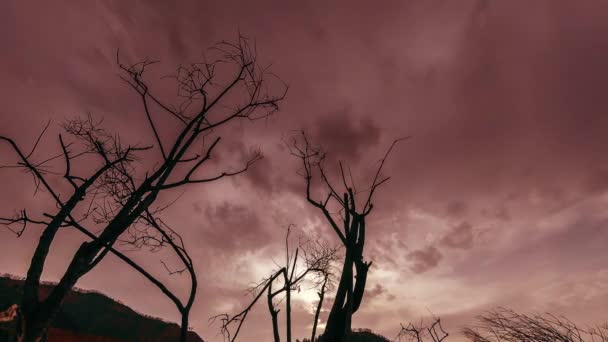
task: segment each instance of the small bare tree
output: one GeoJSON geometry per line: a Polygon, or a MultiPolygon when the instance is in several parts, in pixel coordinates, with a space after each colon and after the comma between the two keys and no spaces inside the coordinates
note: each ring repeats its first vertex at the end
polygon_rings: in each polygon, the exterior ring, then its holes
{"type": "Polygon", "coordinates": [[[473,342],[517,342],[521,341],[538,342],[552,342],[556,341],[565,342],[603,342],[608,341],[608,325],[586,328],[579,327],[576,324],[564,317],[558,317],[551,314],[530,316],[517,313],[510,309],[503,308],[499,308],[493,311],[490,311],[482,315],[478,316],[479,324],[464,329],[464,335],[473,342]]]}
{"type": "Polygon", "coordinates": [[[337,188],[330,180],[324,164],[326,155],[320,147],[313,146],[303,131],[299,136],[294,137],[287,145],[292,155],[301,160],[302,170],[301,174],[304,178],[306,183],[306,198],[308,202],[321,211],[336,234],[345,250],[344,260],[340,278],[334,302],[328,318],[325,332],[319,339],[326,342],[342,342],[351,332],[352,315],[359,309],[364,294],[368,271],[372,263],[364,261],[363,255],[366,232],[366,219],[373,209],[373,196],[378,188],[390,179],[387,177],[382,177],[381,172],[386,161],[395,144],[403,139],[395,140],[380,161],[370,186],[362,191],[357,191],[349,168],[348,177],[342,162],[339,163],[342,189],[337,188]],[[317,200],[312,197],[311,191],[314,174],[318,176],[327,194],[326,198],[317,200]],[[337,205],[339,217],[331,213],[329,207],[331,201],[337,205]],[[363,193],[363,201],[359,198],[363,193]],[[338,225],[341,220],[342,228],[338,225]]]}
{"type": "MultiPolygon", "coordinates": [[[[19,340],[26,342],[40,341],[66,296],[80,278],[92,270],[109,253],[117,254],[113,246],[129,228],[139,224],[151,224],[157,220],[148,216],[156,211],[150,210],[162,192],[184,186],[206,183],[245,172],[262,155],[256,151],[237,170],[225,170],[213,175],[204,175],[201,170],[211,158],[220,141],[217,131],[228,123],[240,120],[253,120],[267,117],[277,110],[286,90],[274,95],[268,83],[269,72],[260,66],[252,49],[244,37],[240,37],[236,43],[222,42],[212,49],[218,58],[210,62],[197,63],[179,68],[175,76],[179,94],[185,100],[177,106],[168,105],[158,98],[143,79],[144,71],[156,62],[146,61],[130,65],[118,64],[124,74],[123,79],[138,95],[142,103],[145,117],[155,141],[151,146],[127,145],[117,136],[100,127],[100,123],[92,118],[68,120],[63,128],[69,139],[59,134],[60,152],[35,162],[35,152],[46,130],[39,136],[30,152],[26,152],[11,138],[0,136],[0,141],[6,142],[17,155],[18,164],[8,166],[22,169],[31,174],[37,190],[42,189],[49,194],[58,209],[53,213],[43,213],[40,218],[32,217],[26,209],[0,221],[20,236],[29,224],[40,225],[44,228],[28,269],[21,301],[19,319],[19,340]],[[60,228],[75,227],[92,239],[81,244],[58,283],[44,300],[39,297],[40,280],[52,243],[60,228]],[[155,116],[161,113],[175,120],[181,127],[174,141],[163,142],[155,116]],[[156,151],[160,162],[151,167],[137,162],[139,156],[156,151]],[[50,179],[55,176],[55,181],[62,180],[71,189],[67,195],[50,179]],[[64,171],[59,173],[52,168],[52,162],[63,159],[64,171]],[[232,76],[220,77],[215,74],[224,67],[232,68],[232,76]]],[[[132,267],[143,269],[130,261],[132,267]]],[[[162,284],[155,283],[160,289],[162,284]]]]}
{"type": "Polygon", "coordinates": [[[317,329],[319,318],[325,298],[326,292],[332,289],[333,285],[333,281],[334,275],[332,272],[325,272],[321,275],[323,276],[323,280],[320,287],[319,291],[317,293],[319,300],[316,307],[313,321],[313,325],[311,333],[311,341],[315,341],[317,329]]]}
{"type": "Polygon", "coordinates": [[[426,326],[421,322],[421,324],[417,326],[410,322],[407,326],[401,325],[401,329],[396,338],[399,342],[403,341],[412,342],[423,342],[427,341],[432,342],[441,342],[445,340],[449,335],[442,327],[440,318],[435,318],[433,322],[430,325],[426,326]]]}
{"type": "MultiPolygon", "coordinates": [[[[288,225],[285,241],[285,264],[272,272],[270,276],[251,287],[246,291],[254,296],[252,300],[246,308],[234,316],[224,314],[213,317],[221,319],[221,330],[225,337],[231,342],[235,341],[247,316],[259,299],[266,293],[267,305],[271,318],[274,342],[280,342],[278,319],[279,310],[275,298],[283,296],[280,301],[285,301],[286,332],[286,340],[290,342],[292,338],[291,303],[292,291],[297,290],[299,291],[303,281],[307,279],[311,280],[313,288],[320,288],[323,293],[326,287],[331,285],[331,265],[337,258],[338,248],[330,246],[325,243],[299,238],[298,245],[294,252],[290,251],[290,235],[294,225],[288,225]],[[231,334],[230,329],[232,325],[236,325],[235,332],[231,334]],[[273,284],[278,282],[278,288],[273,291],[273,284]]],[[[316,312],[314,327],[318,318],[318,311],[316,312]]]]}

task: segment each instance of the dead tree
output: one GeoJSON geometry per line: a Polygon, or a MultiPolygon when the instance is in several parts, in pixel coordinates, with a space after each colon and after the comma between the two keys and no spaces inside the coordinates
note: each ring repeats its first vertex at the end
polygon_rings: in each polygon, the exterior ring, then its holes
{"type": "Polygon", "coordinates": [[[139,249],[146,247],[153,251],[159,250],[168,246],[175,254],[182,264],[182,267],[175,269],[170,268],[166,263],[161,260],[161,263],[169,275],[181,275],[186,271],[190,279],[190,287],[188,296],[185,301],[181,301],[178,296],[170,292],[169,297],[176,306],[181,316],[180,333],[180,341],[185,342],[187,338],[189,326],[189,315],[197,294],[198,280],[194,267],[194,263],[187,250],[181,235],[163,221],[161,218],[157,217],[158,209],[154,214],[148,209],[142,217],[142,225],[133,224],[127,231],[129,238],[121,240],[121,244],[125,244],[133,247],[139,249]]]}
{"type": "Polygon", "coordinates": [[[60,152],[35,161],[35,152],[46,130],[40,135],[30,152],[26,152],[11,138],[0,135],[0,141],[7,143],[17,155],[18,161],[16,165],[9,166],[23,169],[32,175],[37,190],[42,189],[48,193],[57,207],[54,213],[43,213],[39,218],[31,216],[26,209],[1,221],[19,236],[29,224],[40,225],[44,228],[30,264],[24,285],[19,314],[20,341],[31,342],[43,339],[48,326],[69,292],[80,278],[89,272],[109,253],[117,254],[113,246],[129,228],[146,220],[147,213],[163,191],[189,185],[206,183],[243,173],[262,156],[256,151],[238,169],[222,171],[216,174],[202,174],[220,141],[219,131],[230,122],[263,118],[275,112],[286,91],[286,87],[275,94],[268,82],[269,72],[257,62],[254,51],[242,36],[236,43],[221,42],[213,48],[216,58],[211,62],[197,63],[179,68],[174,78],[177,82],[179,94],[185,99],[179,106],[172,106],[165,103],[150,89],[143,76],[147,68],[156,62],[146,61],[130,65],[118,64],[124,74],[123,79],[137,94],[142,103],[145,120],[149,126],[154,142],[151,146],[125,145],[118,136],[101,128],[99,123],[91,118],[70,120],[62,127],[70,140],[59,134],[60,152]],[[74,226],[92,239],[81,244],[58,283],[44,300],[39,297],[40,278],[53,241],[59,229],[74,226]],[[172,142],[162,141],[158,123],[154,118],[159,115],[174,119],[181,127],[172,142]],[[152,167],[137,162],[139,157],[156,153],[159,162],[152,167]],[[71,189],[67,194],[50,179],[55,176],[71,189]],[[59,173],[52,168],[53,161],[63,160],[65,170],[59,173]],[[230,76],[217,76],[218,70],[226,70],[230,76]]]}
{"type": "Polygon", "coordinates": [[[294,137],[287,145],[292,155],[301,160],[302,170],[301,174],[304,178],[306,183],[306,198],[309,203],[320,210],[338,237],[345,250],[344,260],[334,302],[328,318],[325,332],[319,339],[326,342],[343,342],[351,332],[352,315],[359,309],[364,293],[367,278],[367,274],[372,262],[366,262],[363,257],[366,229],[366,219],[373,209],[372,199],[375,191],[390,178],[381,176],[382,169],[395,144],[403,139],[395,140],[381,160],[370,185],[365,191],[359,191],[355,188],[350,169],[347,177],[343,163],[339,163],[342,189],[337,188],[330,180],[324,164],[326,155],[320,147],[314,146],[310,143],[305,133],[301,132],[300,136],[294,137]],[[314,174],[318,176],[328,195],[323,199],[313,199],[311,192],[314,174]],[[331,213],[329,207],[331,201],[337,204],[339,217],[331,213]],[[363,203],[359,200],[363,193],[363,203]]]}
{"type": "Polygon", "coordinates": [[[499,308],[493,311],[490,311],[478,317],[479,324],[464,329],[464,335],[470,340],[474,342],[513,342],[518,341],[541,342],[557,341],[570,342],[603,342],[608,341],[608,325],[585,328],[577,326],[576,324],[564,317],[558,317],[551,314],[531,316],[517,313],[510,309],[503,308],[499,308]]]}
{"type": "Polygon", "coordinates": [[[317,294],[319,298],[319,302],[318,302],[316,307],[313,321],[313,325],[311,333],[311,341],[315,341],[318,323],[320,314],[325,297],[326,291],[331,289],[331,280],[334,275],[328,272],[323,274],[323,281],[317,294]]]}
{"type": "Polygon", "coordinates": [[[445,340],[449,335],[443,328],[441,324],[441,320],[439,318],[435,318],[433,322],[428,326],[424,326],[421,322],[421,324],[417,326],[412,323],[410,323],[406,326],[401,325],[401,329],[396,338],[397,341],[418,342],[423,342],[427,341],[432,342],[441,342],[445,340]]]}
{"type": "Polygon", "coordinates": [[[294,225],[290,225],[287,229],[285,241],[285,264],[272,272],[270,276],[251,287],[246,291],[254,296],[252,300],[246,308],[234,316],[224,314],[213,317],[212,319],[221,319],[221,331],[229,342],[235,341],[247,316],[264,293],[266,293],[267,305],[271,318],[274,342],[280,342],[278,319],[279,310],[275,301],[276,297],[283,296],[281,300],[285,302],[286,335],[287,342],[291,342],[292,335],[291,306],[291,297],[292,291],[299,290],[305,278],[311,279],[313,288],[322,287],[322,292],[331,282],[331,265],[337,258],[338,248],[330,246],[325,243],[300,238],[297,247],[294,252],[290,252],[290,235],[294,225]],[[230,329],[232,325],[237,325],[232,335],[230,329]],[[278,283],[278,288],[273,291],[273,284],[278,283]]]}

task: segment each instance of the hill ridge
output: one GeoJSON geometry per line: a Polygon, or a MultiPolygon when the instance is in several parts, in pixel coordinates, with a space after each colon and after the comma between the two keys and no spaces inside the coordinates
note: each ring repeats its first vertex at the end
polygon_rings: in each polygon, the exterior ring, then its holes
{"type": "MultiPolygon", "coordinates": [[[[178,340],[179,334],[179,324],[139,312],[119,300],[110,297],[97,290],[74,288],[70,293],[59,313],[52,324],[52,328],[49,332],[49,340],[74,341],[91,340],[112,342],[125,341],[142,341],[149,342],[178,340]]],[[[18,304],[24,279],[18,276],[3,273],[0,277],[0,310],[4,310],[13,304],[18,304]]],[[[45,296],[56,283],[46,281],[41,283],[40,295],[45,296]]],[[[195,342],[204,342],[195,332],[189,331],[188,341],[195,342]]],[[[5,332],[9,330],[5,324],[0,326],[5,332]]]]}

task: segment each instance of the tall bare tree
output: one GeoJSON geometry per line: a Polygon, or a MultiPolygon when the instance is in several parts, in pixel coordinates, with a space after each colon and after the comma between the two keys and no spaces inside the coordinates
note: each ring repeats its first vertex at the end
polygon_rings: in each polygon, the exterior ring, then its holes
{"type": "Polygon", "coordinates": [[[180,67],[175,76],[182,102],[177,107],[165,103],[150,88],[143,78],[144,73],[155,61],[146,61],[130,65],[118,64],[124,74],[123,79],[138,95],[142,103],[145,118],[155,142],[151,146],[127,145],[117,136],[100,127],[100,123],[92,118],[68,120],[63,127],[69,141],[61,133],[58,138],[60,152],[46,157],[39,161],[33,156],[47,129],[40,135],[30,152],[25,152],[14,139],[0,135],[0,141],[7,143],[17,155],[18,163],[10,166],[24,169],[32,175],[37,189],[46,190],[57,206],[55,213],[43,213],[39,218],[31,216],[25,208],[12,217],[3,218],[1,222],[10,227],[21,226],[13,231],[20,235],[29,223],[44,226],[29,267],[24,286],[19,315],[19,341],[30,342],[42,340],[50,323],[66,296],[80,278],[92,270],[110,252],[116,250],[112,247],[131,226],[155,222],[148,215],[162,192],[184,186],[206,183],[245,172],[262,155],[256,151],[236,170],[225,170],[211,175],[202,172],[221,140],[218,131],[232,121],[265,118],[275,112],[287,89],[276,92],[268,81],[271,74],[258,63],[256,55],[243,36],[234,43],[222,42],[213,48],[216,58],[211,62],[197,63],[180,67]],[[82,243],[73,256],[62,277],[46,298],[39,298],[40,279],[53,241],[60,228],[76,227],[92,239],[82,243]],[[156,118],[159,114],[172,118],[181,126],[173,141],[163,141],[156,118]],[[156,165],[148,167],[143,163],[137,163],[138,157],[155,152],[160,160],[156,165]],[[50,179],[56,175],[72,189],[66,194],[50,179]],[[64,172],[58,173],[51,168],[52,161],[64,159],[64,172]],[[216,75],[219,70],[225,70],[228,74],[216,75]]]}
{"type": "MultiPolygon", "coordinates": [[[[337,258],[338,248],[319,241],[313,241],[300,237],[295,251],[290,251],[290,236],[294,225],[288,225],[285,241],[285,264],[272,272],[270,276],[249,288],[247,292],[253,295],[253,299],[246,308],[237,314],[232,316],[225,314],[214,317],[222,319],[221,328],[225,337],[231,342],[235,341],[246,318],[259,299],[266,293],[267,305],[271,318],[274,342],[280,342],[280,336],[278,320],[279,311],[275,298],[283,296],[280,301],[284,301],[286,326],[286,336],[287,342],[291,342],[292,338],[291,301],[292,291],[299,290],[304,280],[307,279],[312,282],[312,289],[321,287],[321,291],[331,284],[331,270],[332,264],[337,258]],[[233,334],[231,330],[231,325],[236,325],[233,334]],[[276,282],[279,288],[272,289],[276,282]]],[[[318,312],[315,318],[315,323],[318,317],[318,312]]]]}
{"type": "Polygon", "coordinates": [[[325,167],[326,154],[320,147],[312,145],[305,133],[301,131],[300,135],[287,142],[291,154],[301,160],[302,170],[301,174],[304,178],[306,183],[306,198],[309,203],[320,210],[338,237],[345,250],[343,265],[333,305],[328,318],[325,331],[319,339],[326,342],[343,342],[351,332],[352,315],[359,309],[364,294],[368,271],[372,262],[366,262],[363,256],[366,233],[366,219],[373,209],[373,196],[378,188],[390,178],[382,176],[381,172],[386,161],[395,144],[404,139],[399,139],[394,141],[381,160],[370,185],[365,191],[357,191],[349,168],[348,176],[343,164],[339,162],[339,168],[341,179],[341,190],[331,182],[325,167]],[[314,175],[318,177],[327,195],[324,199],[314,199],[311,191],[314,175]],[[337,204],[339,217],[331,213],[329,208],[330,202],[337,204]]]}

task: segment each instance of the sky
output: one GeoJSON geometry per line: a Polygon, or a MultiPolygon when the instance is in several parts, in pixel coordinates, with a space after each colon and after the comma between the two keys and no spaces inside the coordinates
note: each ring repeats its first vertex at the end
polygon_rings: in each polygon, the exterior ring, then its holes
{"type": "MultiPolygon", "coordinates": [[[[58,124],[65,118],[88,113],[103,118],[107,127],[135,141],[152,141],[138,97],[119,79],[115,52],[134,62],[148,57],[162,61],[148,80],[164,94],[170,94],[170,80],[152,76],[167,74],[179,64],[198,61],[207,49],[220,40],[233,40],[239,31],[255,40],[259,57],[291,87],[280,111],[268,120],[232,127],[224,133],[229,139],[220,150],[229,155],[257,145],[266,157],[243,176],[187,189],[166,213],[166,220],[181,232],[194,259],[201,283],[190,326],[207,341],[220,341],[219,327],[208,319],[218,313],[239,311],[249,300],[244,290],[274,269],[273,260],[281,256],[285,227],[291,222],[311,236],[337,244],[336,237],[321,216],[306,203],[296,161],[285,149],[281,139],[302,128],[336,160],[344,160],[363,175],[374,166],[394,138],[411,136],[391,153],[384,172],[393,178],[377,193],[374,211],[369,218],[365,257],[372,261],[366,295],[352,325],[394,337],[402,324],[436,314],[454,335],[482,312],[502,305],[526,313],[553,312],[585,325],[605,321],[608,302],[608,230],[608,152],[608,99],[603,88],[608,77],[607,2],[535,1],[246,1],[68,1],[42,2],[9,0],[0,2],[0,102],[0,133],[29,148],[48,120],[52,120],[51,132],[58,132],[58,124]]],[[[159,291],[111,255],[78,282],[77,287],[99,290],[149,315],[177,321],[177,311],[159,291]]],[[[41,212],[50,207],[44,194],[33,199],[31,177],[5,168],[0,178],[2,215],[24,207],[41,212]]],[[[31,226],[20,239],[0,228],[0,272],[24,276],[41,230],[31,226]]],[[[45,269],[44,280],[58,280],[83,237],[67,230],[58,235],[45,269]]],[[[188,278],[167,275],[160,261],[171,262],[170,255],[142,251],[129,254],[185,296],[188,278]]],[[[308,337],[315,293],[304,291],[294,298],[294,337],[308,337]]],[[[271,340],[269,313],[261,305],[244,325],[243,339],[271,340]]],[[[15,157],[6,146],[0,146],[0,164],[14,163],[15,157]]],[[[54,139],[44,141],[43,152],[58,147],[54,139]]],[[[173,132],[169,126],[163,132],[169,138],[173,132]]]]}

